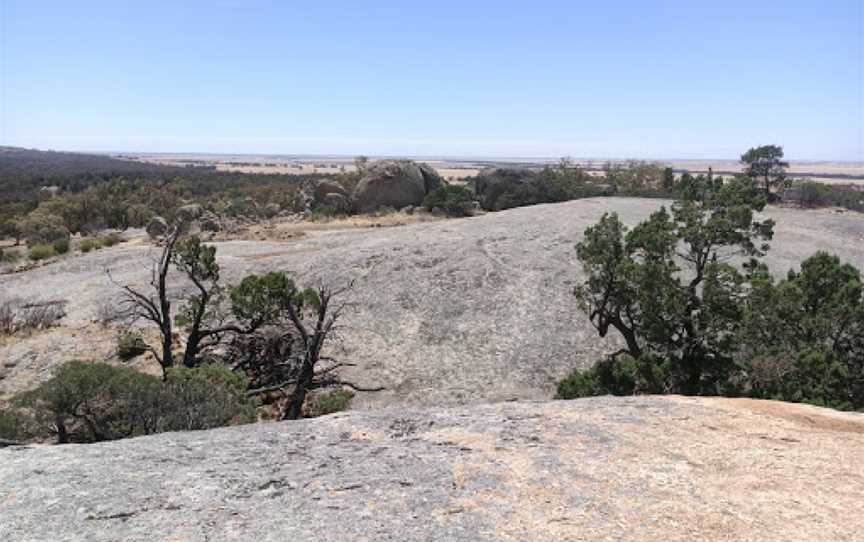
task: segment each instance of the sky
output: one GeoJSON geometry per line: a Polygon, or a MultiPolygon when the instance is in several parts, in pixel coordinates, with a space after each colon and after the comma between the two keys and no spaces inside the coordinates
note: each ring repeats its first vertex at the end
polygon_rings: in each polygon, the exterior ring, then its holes
{"type": "Polygon", "coordinates": [[[782,144],[791,159],[864,161],[863,0],[783,1],[470,1],[171,1],[96,1],[0,0],[0,144],[44,149],[89,151],[448,156],[461,157],[736,158],[751,145],[782,144]]]}

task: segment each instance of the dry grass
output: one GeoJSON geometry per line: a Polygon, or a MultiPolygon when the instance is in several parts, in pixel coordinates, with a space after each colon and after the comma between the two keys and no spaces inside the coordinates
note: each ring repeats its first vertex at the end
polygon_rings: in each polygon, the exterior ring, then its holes
{"type": "Polygon", "coordinates": [[[377,215],[376,214],[326,218],[318,220],[304,220],[280,219],[247,226],[236,232],[221,232],[215,236],[213,240],[250,240],[273,241],[289,241],[297,239],[314,232],[323,232],[373,228],[392,227],[443,220],[428,213],[418,213],[410,214],[399,212],[377,215]]]}

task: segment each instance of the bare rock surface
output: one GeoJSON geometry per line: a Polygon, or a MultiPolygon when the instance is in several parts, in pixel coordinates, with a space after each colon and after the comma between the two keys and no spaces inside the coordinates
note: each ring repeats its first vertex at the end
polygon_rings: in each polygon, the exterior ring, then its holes
{"type": "MultiPolygon", "coordinates": [[[[386,386],[387,391],[357,395],[355,406],[464,404],[513,399],[539,399],[551,397],[555,382],[575,367],[586,367],[616,346],[609,340],[601,340],[571,296],[573,286],[583,278],[574,249],[585,228],[596,222],[605,211],[615,211],[631,226],[668,201],[630,198],[594,198],[563,203],[519,208],[476,217],[382,228],[314,232],[287,242],[233,241],[216,243],[224,280],[237,282],[245,273],[281,270],[294,274],[301,285],[320,281],[339,286],[355,280],[350,309],[334,352],[340,359],[358,364],[343,375],[358,384],[386,386]]],[[[143,243],[128,243],[17,274],[0,276],[0,297],[9,296],[67,300],[65,326],[77,330],[77,337],[38,333],[0,348],[0,361],[26,358],[30,360],[4,369],[7,379],[0,379],[0,397],[39,381],[47,372],[26,373],[28,366],[46,367],[65,361],[64,352],[71,350],[80,358],[87,341],[84,329],[95,316],[99,306],[117,297],[117,287],[107,279],[106,268],[117,282],[146,286],[156,250],[143,243]],[[64,340],[81,342],[74,348],[57,348],[64,340]]],[[[777,221],[775,240],[766,260],[779,277],[817,250],[827,250],[864,269],[864,218],[859,214],[801,210],[771,207],[766,213],[777,221]]]]}
{"type": "Polygon", "coordinates": [[[0,449],[0,541],[130,541],[439,540],[443,541],[516,540],[856,540],[864,530],[864,458],[864,415],[767,401],[669,397],[605,398],[570,401],[496,404],[452,409],[391,409],[342,413],[312,420],[251,425],[200,432],[172,433],[93,445],[37,446],[0,449]]]}

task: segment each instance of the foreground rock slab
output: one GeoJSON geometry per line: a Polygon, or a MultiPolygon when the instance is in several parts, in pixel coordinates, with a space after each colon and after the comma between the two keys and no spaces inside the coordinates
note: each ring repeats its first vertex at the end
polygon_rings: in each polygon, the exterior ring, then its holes
{"type": "Polygon", "coordinates": [[[638,397],[531,403],[504,403],[455,409],[358,411],[305,421],[262,424],[200,432],[167,434],[94,445],[36,446],[0,450],[0,541],[85,540],[89,541],[350,540],[853,540],[864,531],[864,415],[765,401],[668,397],[638,397]]]}

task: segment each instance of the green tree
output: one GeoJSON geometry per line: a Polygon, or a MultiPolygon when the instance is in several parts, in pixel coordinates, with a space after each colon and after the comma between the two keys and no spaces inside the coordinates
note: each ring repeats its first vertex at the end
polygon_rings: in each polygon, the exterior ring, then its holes
{"type": "Polygon", "coordinates": [[[819,252],[802,262],[800,271],[790,271],[785,279],[776,282],[764,266],[757,269],[752,280],[752,293],[746,300],[741,333],[738,339],[740,364],[746,368],[750,393],[759,397],[807,402],[844,409],[864,409],[864,288],[859,270],[849,264],[843,264],[837,256],[819,252]]]}
{"type": "Polygon", "coordinates": [[[783,161],[784,153],[782,146],[772,145],[765,145],[751,148],[740,157],[741,162],[747,166],[745,172],[750,178],[761,180],[766,201],[772,201],[772,188],[783,186],[786,182],[786,170],[789,166],[788,162],[783,161]]]}
{"type": "Polygon", "coordinates": [[[577,246],[577,255],[588,278],[574,292],[579,303],[601,335],[605,336],[611,328],[619,333],[626,346],[612,357],[626,354],[635,361],[639,371],[633,391],[673,392],[691,394],[715,392],[727,382],[735,367],[733,354],[736,326],[741,317],[739,300],[745,293],[749,273],[755,266],[755,259],[762,256],[773,233],[773,222],[755,220],[754,213],[764,208],[765,200],[750,178],[740,176],[726,184],[714,184],[704,177],[694,178],[681,200],[674,202],[670,212],[662,208],[628,232],[615,213],[604,215],[598,224],[587,229],[584,238],[577,246]],[[729,263],[732,256],[746,258],[741,270],[729,263]]]}

